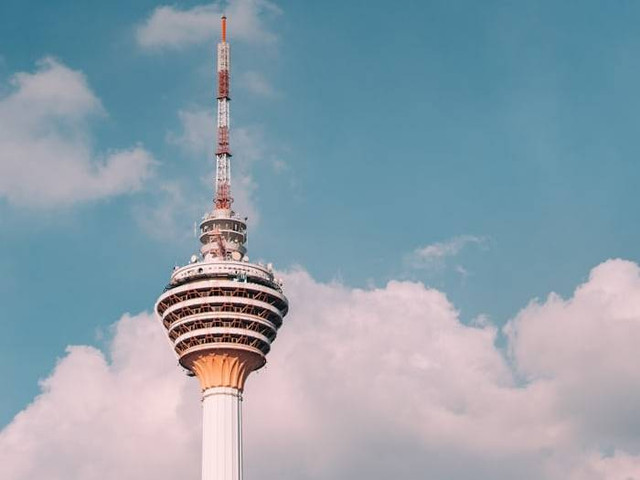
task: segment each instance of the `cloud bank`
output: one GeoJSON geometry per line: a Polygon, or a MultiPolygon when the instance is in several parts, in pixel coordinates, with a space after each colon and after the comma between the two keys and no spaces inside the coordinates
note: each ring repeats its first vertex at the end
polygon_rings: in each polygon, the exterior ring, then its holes
{"type": "MultiPolygon", "coordinates": [[[[284,275],[292,309],[265,368],[249,379],[245,404],[246,476],[265,479],[416,478],[571,480],[637,480],[640,469],[640,425],[633,407],[640,402],[640,382],[634,347],[640,340],[640,268],[632,262],[613,260],[599,265],[568,300],[553,294],[526,307],[507,325],[508,355],[494,346],[499,332],[493,325],[467,326],[444,294],[418,283],[392,281],[384,288],[364,290],[317,282],[302,270],[284,275]]],[[[106,355],[91,347],[71,347],[42,386],[42,393],[0,433],[0,457],[5,479],[16,480],[36,478],[67,479],[199,478],[199,404],[196,382],[181,375],[159,326],[150,315],[125,316],[114,326],[114,336],[106,355]]]]}
{"type": "Polygon", "coordinates": [[[140,146],[96,155],[92,150],[89,129],[90,118],[105,113],[100,101],[91,90],[83,74],[67,67],[55,59],[45,58],[39,62],[35,73],[17,73],[11,79],[11,91],[0,99],[0,195],[13,204],[35,207],[57,207],[137,191],[149,174],[153,161],[151,155],[140,146]]]}
{"type": "Polygon", "coordinates": [[[196,6],[189,9],[183,9],[173,6],[161,6],[156,8],[144,22],[136,28],[136,38],[140,47],[150,50],[164,50],[168,49],[177,50],[193,45],[209,43],[220,36],[220,17],[224,13],[233,19],[232,31],[234,40],[243,41],[254,44],[274,43],[276,36],[265,24],[265,17],[278,15],[282,12],[276,5],[266,0],[236,0],[228,2],[218,2],[196,6]]]}

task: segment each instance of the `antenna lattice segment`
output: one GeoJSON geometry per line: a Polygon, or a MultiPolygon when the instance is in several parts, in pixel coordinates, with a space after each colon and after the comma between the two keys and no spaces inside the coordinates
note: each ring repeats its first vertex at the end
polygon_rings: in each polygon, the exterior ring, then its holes
{"type": "Polygon", "coordinates": [[[226,19],[223,18],[222,29],[223,33],[222,40],[217,47],[217,77],[218,81],[217,104],[217,141],[216,156],[215,209],[229,210],[233,201],[231,194],[231,181],[230,158],[232,156],[229,145],[230,107],[230,79],[229,70],[230,64],[229,45],[226,41],[226,19]]]}

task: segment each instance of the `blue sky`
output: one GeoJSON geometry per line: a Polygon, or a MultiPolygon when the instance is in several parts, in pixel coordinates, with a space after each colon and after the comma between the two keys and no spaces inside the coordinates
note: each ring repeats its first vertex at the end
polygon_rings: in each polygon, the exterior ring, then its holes
{"type": "MultiPolygon", "coordinates": [[[[531,300],[555,292],[568,297],[594,266],[610,258],[637,259],[640,231],[637,221],[638,135],[640,104],[640,6],[637,2],[555,1],[282,2],[253,2],[236,14],[247,21],[237,28],[231,13],[233,167],[238,209],[250,213],[250,257],[268,260],[284,271],[299,265],[319,282],[338,281],[349,287],[381,287],[394,279],[419,281],[443,291],[459,311],[465,325],[483,314],[500,328],[531,300]]],[[[208,115],[213,113],[213,54],[217,33],[188,29],[187,38],[165,39],[164,31],[141,33],[162,1],[56,2],[4,0],[0,8],[0,103],[20,91],[19,71],[34,75],[58,68],[74,72],[77,90],[88,94],[72,120],[52,115],[59,137],[83,150],[89,165],[106,162],[120,151],[139,169],[106,188],[101,182],[63,198],[35,192],[66,180],[39,170],[37,158],[28,176],[0,182],[0,300],[2,307],[0,424],[5,425],[39,392],[38,380],[47,376],[68,344],[101,345],[111,335],[109,326],[124,313],[150,310],[174,264],[186,261],[196,248],[192,226],[210,202],[213,134],[208,115]]],[[[185,1],[175,8],[188,11],[201,3],[185,1]]],[[[51,150],[51,159],[66,153],[51,150]]],[[[10,165],[9,153],[0,160],[10,165]]]]}

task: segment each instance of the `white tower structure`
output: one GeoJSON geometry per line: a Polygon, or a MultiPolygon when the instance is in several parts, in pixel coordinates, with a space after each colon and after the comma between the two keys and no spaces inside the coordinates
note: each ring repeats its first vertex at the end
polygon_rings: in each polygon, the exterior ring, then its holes
{"type": "Polygon", "coordinates": [[[222,40],[217,46],[218,108],[215,193],[213,209],[203,217],[200,227],[201,256],[194,255],[189,264],[175,269],[163,294],[159,297],[155,308],[173,346],[180,365],[199,380],[202,391],[203,419],[202,480],[240,480],[242,476],[242,420],[241,407],[243,388],[249,374],[265,365],[266,356],[288,310],[288,302],[282,291],[282,282],[274,278],[271,266],[250,263],[246,254],[246,222],[232,210],[229,137],[229,45],[226,41],[226,17],[222,16],[222,40]]]}

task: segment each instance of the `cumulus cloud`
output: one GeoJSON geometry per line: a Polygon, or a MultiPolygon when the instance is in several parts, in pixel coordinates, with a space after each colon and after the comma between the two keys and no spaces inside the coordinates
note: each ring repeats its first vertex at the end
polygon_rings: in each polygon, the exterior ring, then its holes
{"type": "Polygon", "coordinates": [[[17,73],[11,79],[9,92],[0,99],[0,197],[4,197],[14,204],[38,207],[56,207],[136,191],[148,175],[153,161],[151,155],[140,146],[95,155],[91,148],[88,129],[91,118],[104,112],[101,102],[90,89],[83,74],[67,67],[55,59],[45,58],[39,62],[35,73],[17,73]]]}
{"type": "MultiPolygon", "coordinates": [[[[629,346],[640,341],[639,321],[640,267],[630,262],[610,261],[594,269],[588,281],[567,301],[553,295],[547,301],[526,306],[507,328],[510,355],[504,355],[495,345],[498,329],[486,322],[472,327],[461,322],[454,306],[442,293],[417,283],[392,281],[384,288],[364,290],[317,282],[302,270],[284,275],[292,307],[265,369],[250,377],[245,398],[245,466],[248,477],[275,478],[417,478],[569,480],[637,480],[640,463],[636,441],[640,436],[620,421],[617,401],[627,396],[637,405],[636,353],[629,346]],[[616,377],[600,388],[594,406],[587,406],[605,374],[616,377]],[[607,435],[593,426],[594,415],[605,422],[607,435]]],[[[53,479],[154,478],[197,477],[200,418],[196,382],[181,375],[159,325],[147,314],[120,319],[106,356],[91,347],[72,347],[42,386],[43,392],[0,433],[0,459],[6,479],[17,480],[46,476],[53,479]]],[[[622,409],[633,427],[631,411],[622,409]]]]}
{"type": "Polygon", "coordinates": [[[640,402],[640,371],[634,358],[637,354],[640,337],[640,273],[635,263],[621,260],[610,260],[593,269],[587,282],[576,290],[572,298],[565,300],[553,293],[544,303],[533,302],[518,315],[506,328],[510,341],[511,352],[520,373],[528,380],[546,382],[558,393],[559,408],[580,427],[581,438],[599,442],[604,449],[613,445],[636,451],[640,451],[640,417],[637,413],[637,406],[640,402]]]}
{"type": "Polygon", "coordinates": [[[125,315],[116,325],[114,339],[110,346],[109,358],[93,347],[70,347],[49,378],[41,383],[42,393],[0,433],[2,475],[5,480],[30,479],[45,476],[53,480],[135,479],[144,478],[198,478],[198,412],[193,398],[198,396],[195,386],[179,373],[174,359],[168,353],[168,347],[155,320],[143,314],[135,317],[125,315]]]}
{"type": "Polygon", "coordinates": [[[188,9],[183,9],[173,6],[159,6],[151,14],[136,30],[136,38],[139,45],[146,49],[179,49],[192,45],[210,42],[219,37],[220,19],[223,12],[232,20],[232,32],[234,40],[239,40],[255,44],[272,43],[276,40],[275,34],[268,29],[266,19],[281,13],[280,9],[274,4],[266,0],[236,0],[227,2],[218,2],[196,6],[188,9]]]}

